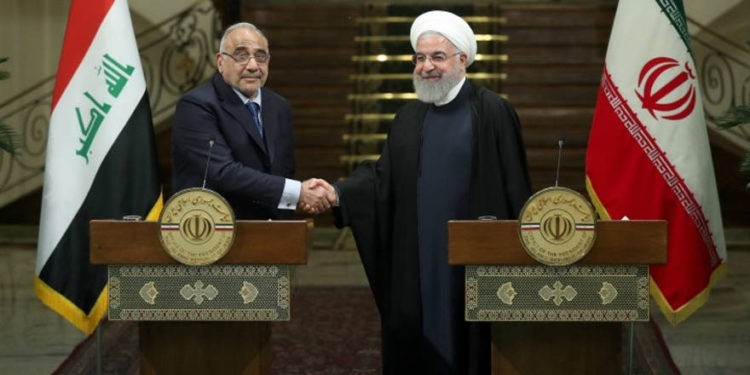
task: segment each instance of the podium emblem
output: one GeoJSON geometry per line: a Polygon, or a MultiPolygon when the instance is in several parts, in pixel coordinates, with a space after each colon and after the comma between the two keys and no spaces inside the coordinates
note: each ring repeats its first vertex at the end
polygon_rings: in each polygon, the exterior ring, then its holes
{"type": "Polygon", "coordinates": [[[580,194],[573,190],[561,187],[551,187],[542,190],[533,195],[524,205],[520,214],[519,237],[524,248],[531,257],[543,264],[553,266],[559,266],[572,264],[584,257],[592,247],[595,239],[595,211],[589,202],[580,194]]]}
{"type": "Polygon", "coordinates": [[[198,188],[184,189],[177,193],[165,204],[160,217],[160,240],[164,250],[173,258],[184,265],[206,265],[214,263],[225,255],[233,245],[235,234],[235,219],[233,211],[224,198],[214,191],[198,188]]]}

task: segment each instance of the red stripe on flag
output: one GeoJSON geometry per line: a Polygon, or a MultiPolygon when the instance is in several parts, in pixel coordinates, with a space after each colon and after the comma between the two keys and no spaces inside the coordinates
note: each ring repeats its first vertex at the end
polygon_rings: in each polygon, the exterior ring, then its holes
{"type": "Polygon", "coordinates": [[[59,64],[54,88],[51,109],[54,110],[58,101],[88,50],[104,18],[115,0],[73,0],[70,11],[59,64]]]}
{"type": "MultiPolygon", "coordinates": [[[[684,184],[669,163],[662,165],[651,160],[668,160],[664,158],[653,158],[663,153],[652,139],[644,139],[644,134],[649,137],[639,120],[625,104],[617,89],[610,80],[605,65],[588,145],[586,164],[586,173],[599,200],[614,221],[626,215],[631,219],[668,219],[668,265],[651,265],[651,276],[673,310],[679,309],[703,291],[709,284],[712,271],[720,265],[715,246],[708,247],[706,241],[694,219],[695,211],[688,212],[673,188],[666,182],[684,184]],[[663,174],[674,173],[675,177],[665,180],[663,174]],[[637,132],[638,127],[645,132],[637,132]]],[[[694,200],[692,194],[681,198],[694,200]]]]}

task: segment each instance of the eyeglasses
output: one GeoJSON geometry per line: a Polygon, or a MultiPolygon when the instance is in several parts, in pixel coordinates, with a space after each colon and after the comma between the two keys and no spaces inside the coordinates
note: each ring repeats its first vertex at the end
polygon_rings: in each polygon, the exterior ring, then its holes
{"type": "Polygon", "coordinates": [[[229,57],[233,59],[237,63],[241,65],[247,64],[251,59],[255,59],[256,63],[263,64],[267,62],[271,54],[264,52],[257,52],[254,54],[244,54],[246,53],[234,55],[225,52],[221,52],[221,54],[229,57]]]}
{"type": "Polygon", "coordinates": [[[412,57],[412,62],[416,65],[425,63],[428,59],[434,64],[442,64],[446,62],[448,58],[455,56],[460,54],[462,52],[457,52],[451,55],[447,55],[442,52],[436,52],[429,56],[421,53],[415,53],[412,57]]]}

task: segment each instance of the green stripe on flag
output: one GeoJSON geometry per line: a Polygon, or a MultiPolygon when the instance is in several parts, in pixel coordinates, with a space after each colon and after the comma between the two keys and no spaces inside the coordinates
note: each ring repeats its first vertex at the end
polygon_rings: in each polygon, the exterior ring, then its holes
{"type": "Polygon", "coordinates": [[[685,13],[683,4],[681,0],[656,0],[656,2],[662,10],[662,12],[666,15],[670,22],[678,33],[683,41],[689,54],[692,55],[692,51],[689,33],[688,33],[685,13]]]}

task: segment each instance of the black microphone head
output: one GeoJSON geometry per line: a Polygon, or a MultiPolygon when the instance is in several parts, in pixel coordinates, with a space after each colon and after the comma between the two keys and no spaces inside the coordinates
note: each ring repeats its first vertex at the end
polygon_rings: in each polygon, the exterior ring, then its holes
{"type": "Polygon", "coordinates": [[[566,139],[566,138],[565,134],[558,134],[557,139],[558,146],[560,146],[561,147],[564,143],[566,139]]]}
{"type": "Polygon", "coordinates": [[[210,136],[209,134],[209,144],[208,155],[207,159],[206,164],[203,181],[202,188],[205,189],[208,171],[210,163],[211,157],[211,152],[215,141],[215,137],[212,133],[210,136]]]}

